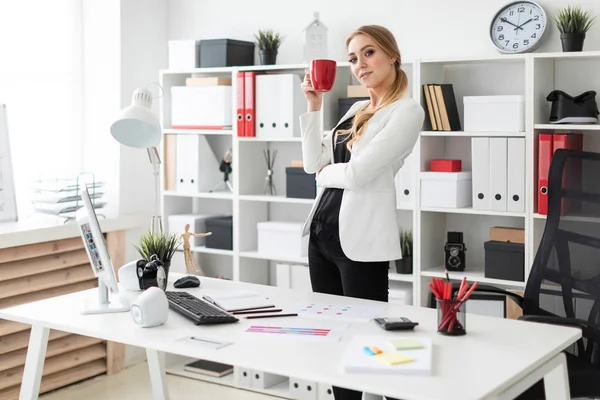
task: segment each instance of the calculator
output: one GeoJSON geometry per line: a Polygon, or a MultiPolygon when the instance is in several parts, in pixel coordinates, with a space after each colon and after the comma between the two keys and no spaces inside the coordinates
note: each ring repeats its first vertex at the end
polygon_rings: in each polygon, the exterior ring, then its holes
{"type": "Polygon", "coordinates": [[[414,329],[414,327],[418,325],[418,322],[414,322],[409,319],[405,317],[398,318],[375,318],[374,321],[378,325],[383,329],[388,330],[410,330],[414,329]]]}

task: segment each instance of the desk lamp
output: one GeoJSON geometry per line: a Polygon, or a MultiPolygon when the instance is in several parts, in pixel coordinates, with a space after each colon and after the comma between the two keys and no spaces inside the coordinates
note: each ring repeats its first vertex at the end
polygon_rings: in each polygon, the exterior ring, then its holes
{"type": "Polygon", "coordinates": [[[162,232],[162,222],[160,214],[160,180],[159,175],[161,162],[158,150],[156,147],[160,143],[162,134],[160,122],[157,116],[151,111],[152,99],[152,94],[147,88],[139,88],[133,93],[131,105],[123,109],[111,125],[110,131],[113,137],[120,143],[127,146],[137,148],[146,148],[155,178],[155,214],[152,218],[151,223],[151,234],[162,232]]]}

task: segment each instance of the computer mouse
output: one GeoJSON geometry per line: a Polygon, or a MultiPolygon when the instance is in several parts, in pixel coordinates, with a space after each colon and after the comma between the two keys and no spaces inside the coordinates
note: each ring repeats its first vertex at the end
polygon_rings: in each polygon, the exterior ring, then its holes
{"type": "Polygon", "coordinates": [[[183,288],[198,287],[200,286],[200,282],[198,278],[197,277],[192,275],[188,275],[179,279],[174,282],[174,287],[177,288],[183,288]]]}

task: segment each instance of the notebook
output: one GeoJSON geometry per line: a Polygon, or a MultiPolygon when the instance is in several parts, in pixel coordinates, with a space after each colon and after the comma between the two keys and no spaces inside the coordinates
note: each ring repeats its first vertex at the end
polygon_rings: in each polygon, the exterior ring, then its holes
{"type": "Polygon", "coordinates": [[[276,306],[269,299],[254,292],[248,291],[228,291],[226,292],[204,295],[203,299],[221,308],[226,311],[230,312],[266,308],[270,308],[276,306]]]}
{"type": "Polygon", "coordinates": [[[431,338],[412,336],[410,337],[368,336],[355,336],[348,344],[341,360],[342,369],[344,373],[371,373],[427,376],[431,374],[433,345],[431,338]],[[382,355],[370,355],[365,352],[365,347],[376,347],[382,350],[382,355]],[[402,339],[406,339],[405,346],[402,346],[402,339]],[[395,345],[400,345],[403,349],[399,350],[395,345]]]}
{"type": "Polygon", "coordinates": [[[233,373],[233,366],[231,365],[205,360],[198,360],[193,362],[189,363],[184,366],[184,370],[201,374],[208,375],[216,377],[221,377],[233,373]]]}

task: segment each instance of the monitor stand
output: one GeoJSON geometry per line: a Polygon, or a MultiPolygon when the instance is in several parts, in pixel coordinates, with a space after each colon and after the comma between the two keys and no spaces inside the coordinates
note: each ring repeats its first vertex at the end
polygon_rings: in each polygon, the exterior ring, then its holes
{"type": "Polygon", "coordinates": [[[109,291],[101,276],[98,279],[98,295],[97,299],[90,298],[86,298],[81,313],[85,315],[92,314],[98,314],[113,313],[126,312],[130,310],[130,305],[125,300],[117,299],[109,300],[109,291]]]}

